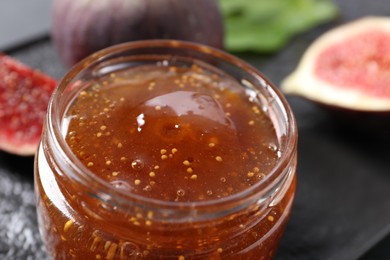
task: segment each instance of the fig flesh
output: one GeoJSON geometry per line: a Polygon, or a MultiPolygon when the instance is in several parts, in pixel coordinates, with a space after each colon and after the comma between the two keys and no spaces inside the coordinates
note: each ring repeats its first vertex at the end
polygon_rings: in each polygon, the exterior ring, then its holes
{"type": "Polygon", "coordinates": [[[72,65],[92,53],[109,46],[123,42],[148,39],[173,39],[197,42],[219,48],[223,48],[223,18],[216,0],[115,0],[54,0],[52,16],[52,38],[64,63],[68,65],[72,65]]]}
{"type": "Polygon", "coordinates": [[[46,113],[46,109],[52,92],[56,84],[56,81],[42,73],[31,69],[25,65],[8,56],[0,54],[0,148],[2,150],[14,154],[27,156],[35,153],[39,142],[44,118],[46,113]]]}
{"type": "Polygon", "coordinates": [[[352,111],[358,111],[366,113],[382,113],[390,110],[390,18],[384,17],[365,17],[330,30],[311,44],[304,54],[295,71],[282,81],[281,88],[285,93],[301,96],[327,106],[352,111]]]}

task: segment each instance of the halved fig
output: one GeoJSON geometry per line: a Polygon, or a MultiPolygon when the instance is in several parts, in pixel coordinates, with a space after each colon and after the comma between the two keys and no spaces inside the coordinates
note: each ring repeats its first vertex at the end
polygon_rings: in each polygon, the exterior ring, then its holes
{"type": "Polygon", "coordinates": [[[44,118],[46,113],[46,109],[52,92],[56,84],[55,80],[42,73],[32,69],[16,60],[6,55],[0,54],[0,149],[10,153],[25,156],[34,154],[37,148],[40,138],[44,118]]]}
{"type": "Polygon", "coordinates": [[[321,36],[308,47],[295,71],[282,81],[281,88],[287,94],[292,94],[304,97],[326,106],[351,111],[359,111],[365,114],[389,113],[390,109],[390,18],[384,17],[365,17],[330,30],[321,36]]]}

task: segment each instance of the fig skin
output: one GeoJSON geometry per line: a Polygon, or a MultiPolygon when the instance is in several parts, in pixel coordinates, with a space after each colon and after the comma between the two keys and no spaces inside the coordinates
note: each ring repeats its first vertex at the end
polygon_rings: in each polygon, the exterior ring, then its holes
{"type": "MultiPolygon", "coordinates": [[[[318,77],[315,73],[316,62],[321,53],[331,47],[363,33],[379,31],[388,34],[390,40],[390,18],[386,17],[365,17],[332,29],[324,34],[311,44],[304,54],[295,71],[285,78],[281,84],[282,91],[286,94],[296,95],[312,101],[326,108],[331,112],[335,114],[345,115],[348,117],[354,118],[359,115],[366,118],[375,117],[379,117],[380,122],[390,114],[390,98],[374,96],[368,94],[361,90],[351,87],[345,88],[326,81],[318,77]]],[[[370,48],[372,46],[365,46],[364,44],[362,48],[366,47],[370,48]]],[[[370,65],[368,59],[366,66],[370,65]]],[[[360,53],[356,53],[357,58],[360,53]]],[[[348,48],[348,45],[342,47],[348,48]]]]}
{"type": "Polygon", "coordinates": [[[217,1],[213,0],[54,0],[52,12],[52,39],[64,63],[70,66],[96,51],[112,45],[130,41],[149,39],[170,39],[191,41],[222,49],[224,36],[223,19],[217,1]]]}

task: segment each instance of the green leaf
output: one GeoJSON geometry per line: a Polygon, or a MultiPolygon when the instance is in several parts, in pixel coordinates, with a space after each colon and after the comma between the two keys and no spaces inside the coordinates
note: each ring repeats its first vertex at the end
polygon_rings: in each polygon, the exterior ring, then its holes
{"type": "Polygon", "coordinates": [[[338,10],[334,3],[330,0],[218,0],[224,16],[225,22],[226,35],[225,44],[228,51],[237,52],[244,51],[269,52],[276,52],[287,44],[292,37],[298,34],[311,29],[320,24],[329,21],[337,16],[338,10]]]}

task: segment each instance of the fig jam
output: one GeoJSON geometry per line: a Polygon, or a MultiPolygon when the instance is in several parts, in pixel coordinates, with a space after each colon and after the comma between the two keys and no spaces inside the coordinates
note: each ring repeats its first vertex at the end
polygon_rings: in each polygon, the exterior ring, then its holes
{"type": "Polygon", "coordinates": [[[274,255],[289,214],[295,188],[295,152],[280,178],[271,178],[284,153],[275,126],[256,91],[245,86],[227,74],[201,62],[183,65],[163,61],[122,68],[85,79],[75,81],[68,85],[70,95],[63,109],[59,134],[70,155],[67,160],[52,159],[47,155],[56,144],[45,140],[48,125],[44,131],[42,141],[36,160],[36,183],[38,214],[42,236],[51,256],[56,259],[268,259],[274,255]]]}
{"type": "Polygon", "coordinates": [[[278,141],[271,121],[256,103],[252,102],[241,86],[227,78],[221,78],[194,65],[190,68],[182,68],[162,66],[149,66],[118,72],[109,76],[89,82],[68,110],[65,119],[68,123],[66,131],[66,141],[81,162],[100,178],[112,184],[113,187],[142,196],[166,201],[189,202],[212,200],[228,196],[246,189],[254,184],[273,168],[278,159],[278,141]]]}

